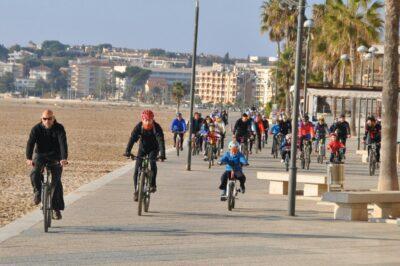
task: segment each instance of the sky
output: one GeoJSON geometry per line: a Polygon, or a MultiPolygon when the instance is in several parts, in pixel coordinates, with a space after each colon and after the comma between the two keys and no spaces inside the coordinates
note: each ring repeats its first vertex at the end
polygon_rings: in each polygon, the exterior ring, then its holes
{"type": "MultiPolygon", "coordinates": [[[[116,47],[136,48],[141,49],[160,48],[176,52],[191,52],[193,44],[194,12],[194,0],[0,0],[0,7],[1,12],[0,21],[0,43],[9,46],[17,43],[25,45],[31,40],[39,44],[44,40],[58,40],[67,44],[89,44],[110,43],[116,47]]],[[[275,56],[275,44],[270,42],[267,36],[260,35],[260,6],[264,0],[200,0],[200,14],[198,52],[210,54],[223,55],[228,51],[232,57],[247,57],[248,55],[275,56]]],[[[324,0],[309,0],[307,4],[320,3],[324,0]]]]}

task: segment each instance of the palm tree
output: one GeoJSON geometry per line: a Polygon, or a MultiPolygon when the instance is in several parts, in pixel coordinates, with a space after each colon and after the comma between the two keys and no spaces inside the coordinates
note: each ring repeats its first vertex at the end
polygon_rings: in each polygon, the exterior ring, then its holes
{"type": "Polygon", "coordinates": [[[179,112],[180,108],[180,104],[185,94],[185,92],[183,84],[181,82],[177,82],[173,84],[172,95],[174,99],[177,104],[177,112],[179,112]]]}
{"type": "MultiPolygon", "coordinates": [[[[383,6],[379,0],[348,0],[346,4],[341,0],[327,0],[324,5],[314,5],[314,18],[316,22],[315,35],[316,39],[313,46],[314,52],[313,65],[319,65],[319,67],[326,65],[329,72],[330,79],[336,85],[338,76],[339,78],[338,59],[342,53],[350,53],[351,63],[351,80],[354,85],[356,81],[356,47],[360,44],[366,44],[378,41],[383,23],[379,13],[383,6]]],[[[355,133],[355,111],[356,103],[353,98],[352,105],[352,115],[351,124],[352,132],[355,133]]]]}
{"type": "Polygon", "coordinates": [[[379,177],[378,190],[382,191],[389,190],[399,190],[396,155],[397,139],[398,109],[399,77],[399,56],[398,52],[399,40],[400,12],[400,1],[396,0],[386,0],[385,31],[384,64],[383,72],[384,72],[382,99],[382,109],[383,113],[382,124],[381,164],[379,177]]]}

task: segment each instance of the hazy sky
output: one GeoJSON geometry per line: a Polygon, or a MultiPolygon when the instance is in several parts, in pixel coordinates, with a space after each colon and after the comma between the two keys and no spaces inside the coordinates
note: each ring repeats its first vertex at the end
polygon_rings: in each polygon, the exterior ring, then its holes
{"type": "MultiPolygon", "coordinates": [[[[90,44],[109,43],[118,47],[141,48],[161,48],[173,51],[179,51],[190,52],[192,48],[194,17],[194,0],[0,0],[0,42],[7,46],[17,43],[27,44],[29,40],[40,43],[44,40],[57,40],[69,44],[90,44]]],[[[232,56],[263,55],[275,55],[275,49],[274,44],[270,43],[266,35],[262,36],[259,31],[260,17],[260,6],[264,0],[200,0],[199,52],[223,55],[228,51],[232,56]]],[[[323,2],[323,0],[308,0],[309,4],[323,2]]]]}

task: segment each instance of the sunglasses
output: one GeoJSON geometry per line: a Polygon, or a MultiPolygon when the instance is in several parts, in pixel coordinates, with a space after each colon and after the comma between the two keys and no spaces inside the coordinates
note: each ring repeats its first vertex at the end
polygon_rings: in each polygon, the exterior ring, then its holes
{"type": "Polygon", "coordinates": [[[50,121],[53,120],[53,117],[49,117],[45,118],[47,117],[42,117],[42,120],[46,121],[46,120],[50,121]]]}

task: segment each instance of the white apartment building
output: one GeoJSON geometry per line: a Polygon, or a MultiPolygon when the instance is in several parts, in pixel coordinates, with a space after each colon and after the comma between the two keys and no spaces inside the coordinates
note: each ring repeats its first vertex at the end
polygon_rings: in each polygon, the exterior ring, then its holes
{"type": "Polygon", "coordinates": [[[42,79],[46,81],[48,80],[51,73],[51,69],[47,67],[42,65],[42,66],[37,67],[33,68],[30,69],[29,76],[30,79],[37,80],[42,79]]]}
{"type": "Polygon", "coordinates": [[[273,73],[273,68],[269,67],[260,67],[262,68],[257,68],[255,69],[256,79],[255,83],[256,83],[255,95],[256,101],[259,104],[263,105],[263,106],[272,100],[273,96],[274,80],[273,73]]]}
{"type": "Polygon", "coordinates": [[[8,72],[13,74],[14,78],[21,78],[23,77],[23,73],[24,67],[22,64],[18,63],[10,63],[0,62],[0,76],[3,76],[8,72]]]}
{"type": "Polygon", "coordinates": [[[35,89],[36,81],[37,80],[22,78],[17,78],[15,81],[15,87],[16,91],[21,92],[27,91],[35,89]]]}
{"type": "Polygon", "coordinates": [[[113,76],[113,66],[107,61],[91,59],[79,59],[69,63],[71,70],[71,90],[79,97],[85,97],[94,94],[98,86],[102,82],[107,82],[107,85],[112,86],[114,81],[113,76]]]}
{"type": "Polygon", "coordinates": [[[18,51],[15,51],[11,53],[8,54],[8,62],[11,63],[16,63],[20,60],[22,60],[26,58],[37,58],[37,55],[28,51],[22,50],[18,51]]]}

